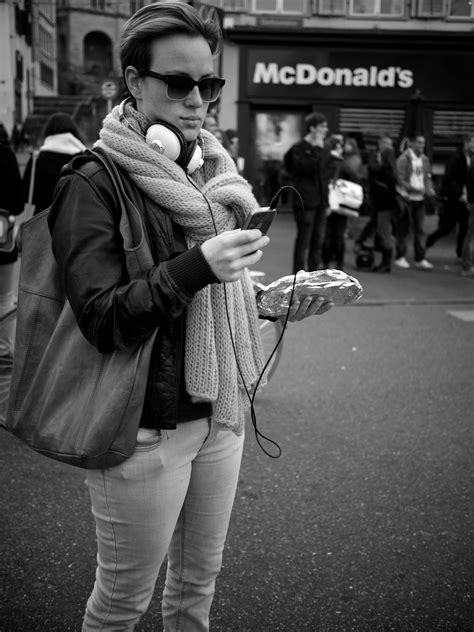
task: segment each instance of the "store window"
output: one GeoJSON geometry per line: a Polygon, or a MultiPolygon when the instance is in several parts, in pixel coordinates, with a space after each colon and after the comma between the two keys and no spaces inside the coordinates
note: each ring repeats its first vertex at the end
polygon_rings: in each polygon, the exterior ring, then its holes
{"type": "Polygon", "coordinates": [[[263,13],[270,14],[274,13],[283,14],[307,14],[307,0],[251,0],[251,11],[255,13],[263,13]]]}
{"type": "MultiPolygon", "coordinates": [[[[268,204],[281,186],[286,183],[282,167],[284,155],[289,148],[302,137],[304,115],[298,112],[284,111],[271,112],[265,111],[255,111],[252,122],[255,152],[251,157],[253,164],[250,171],[254,176],[252,180],[255,195],[262,206],[268,204]]],[[[285,195],[280,202],[285,203],[285,195]]]]}
{"type": "Polygon", "coordinates": [[[133,14],[144,6],[144,0],[130,0],[130,12],[133,16],[133,14]]]}
{"type": "Polygon", "coordinates": [[[471,0],[449,0],[449,17],[464,18],[474,18],[474,2],[471,0]]]}
{"type": "Polygon", "coordinates": [[[96,10],[104,11],[105,9],[105,0],[90,0],[91,4],[91,9],[96,10]]]}
{"type": "Polygon", "coordinates": [[[376,16],[399,17],[404,16],[405,10],[405,4],[403,0],[350,0],[350,14],[356,16],[376,16]]]}
{"type": "Polygon", "coordinates": [[[46,64],[40,61],[40,78],[41,82],[51,88],[54,88],[54,73],[52,69],[46,64]]]}
{"type": "Polygon", "coordinates": [[[445,0],[418,0],[417,12],[416,14],[420,17],[440,17],[444,16],[445,12],[445,0]]]}
{"type": "MultiPolygon", "coordinates": [[[[246,12],[246,0],[224,0],[222,5],[223,9],[227,12],[246,12]]],[[[220,7],[220,2],[219,5],[220,7]]]]}
{"type": "Polygon", "coordinates": [[[104,33],[95,31],[87,34],[84,39],[84,71],[89,74],[98,77],[104,77],[108,76],[112,69],[112,43],[109,37],[104,33]]]}
{"type": "Polygon", "coordinates": [[[39,36],[39,45],[40,51],[50,57],[54,58],[54,39],[52,34],[41,25],[40,25],[38,30],[39,36]]]}
{"type": "Polygon", "coordinates": [[[375,148],[378,137],[385,135],[389,136],[396,143],[400,136],[404,121],[405,116],[405,112],[403,108],[398,109],[384,108],[358,108],[342,107],[339,113],[339,130],[346,136],[350,136],[357,139],[360,147],[370,149],[375,148]]]}
{"type": "Polygon", "coordinates": [[[316,10],[315,12],[321,15],[341,15],[345,14],[345,8],[346,4],[345,0],[317,0],[316,5],[316,10]]]}
{"type": "Polygon", "coordinates": [[[468,110],[448,111],[450,110],[435,110],[433,113],[433,129],[434,145],[435,151],[441,152],[443,151],[452,151],[460,145],[463,135],[472,134],[474,129],[474,111],[468,110]]]}
{"type": "Polygon", "coordinates": [[[54,2],[39,2],[38,4],[41,14],[50,20],[50,22],[55,22],[56,8],[54,2]]]}

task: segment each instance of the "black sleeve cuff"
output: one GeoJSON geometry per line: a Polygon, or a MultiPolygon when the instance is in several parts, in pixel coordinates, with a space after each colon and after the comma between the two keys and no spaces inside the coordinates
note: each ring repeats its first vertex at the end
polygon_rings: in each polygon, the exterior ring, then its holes
{"type": "Polygon", "coordinates": [[[193,248],[179,254],[165,263],[167,273],[172,280],[180,289],[184,293],[191,296],[206,286],[212,283],[220,283],[219,279],[213,273],[203,254],[200,246],[194,246],[193,248]]]}

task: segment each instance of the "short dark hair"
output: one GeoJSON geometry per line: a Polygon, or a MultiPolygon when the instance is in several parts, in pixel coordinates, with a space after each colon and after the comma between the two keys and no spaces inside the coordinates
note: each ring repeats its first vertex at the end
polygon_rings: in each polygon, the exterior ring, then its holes
{"type": "Polygon", "coordinates": [[[327,122],[326,116],[321,113],[317,112],[312,112],[305,117],[306,130],[308,133],[311,127],[315,127],[323,123],[327,122]]]}
{"type": "Polygon", "coordinates": [[[195,36],[202,36],[208,43],[213,56],[220,51],[222,40],[222,34],[219,23],[212,19],[203,20],[195,8],[180,0],[172,1],[163,0],[145,6],[138,10],[125,24],[123,28],[120,43],[120,57],[122,74],[128,66],[133,66],[140,72],[150,69],[151,59],[151,45],[157,39],[171,35],[184,34],[195,36]]]}
{"type": "Polygon", "coordinates": [[[43,130],[43,136],[45,137],[63,133],[70,133],[80,140],[81,138],[77,127],[71,116],[63,112],[59,112],[51,115],[47,120],[43,130]]]}

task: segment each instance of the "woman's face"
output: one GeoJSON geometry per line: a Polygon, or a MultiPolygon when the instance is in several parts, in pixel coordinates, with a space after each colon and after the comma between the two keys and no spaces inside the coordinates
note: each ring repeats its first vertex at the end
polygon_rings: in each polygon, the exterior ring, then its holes
{"type": "MultiPolygon", "coordinates": [[[[136,77],[132,72],[129,88],[135,98],[138,110],[152,122],[159,119],[171,124],[180,129],[187,141],[194,141],[200,132],[208,107],[209,103],[202,100],[198,86],[194,86],[187,96],[181,101],[168,99],[165,81],[152,77],[136,77]]],[[[185,75],[197,81],[213,76],[213,59],[209,45],[203,37],[180,34],[157,39],[151,45],[151,62],[149,70],[163,75],[170,74],[185,75]]]]}

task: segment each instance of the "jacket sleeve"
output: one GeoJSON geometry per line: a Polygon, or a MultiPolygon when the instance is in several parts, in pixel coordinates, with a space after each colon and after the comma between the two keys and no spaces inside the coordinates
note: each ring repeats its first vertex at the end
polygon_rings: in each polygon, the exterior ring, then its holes
{"type": "Polygon", "coordinates": [[[442,185],[442,194],[451,199],[459,199],[462,194],[462,186],[459,186],[458,179],[458,175],[462,169],[461,158],[459,152],[455,152],[450,158],[447,163],[442,185]]]}
{"type": "Polygon", "coordinates": [[[77,172],[61,179],[57,187],[48,220],[52,239],[53,253],[58,264],[65,292],[84,336],[102,352],[106,353],[146,339],[161,324],[180,317],[198,290],[216,280],[198,246],[171,258],[168,253],[163,253],[163,261],[154,266],[141,278],[132,280],[128,277],[122,239],[119,229],[119,214],[110,185],[103,180],[86,178],[77,172]]]}

